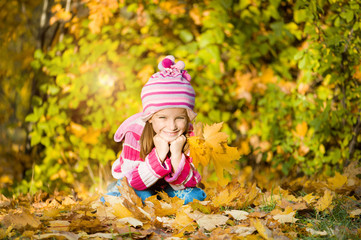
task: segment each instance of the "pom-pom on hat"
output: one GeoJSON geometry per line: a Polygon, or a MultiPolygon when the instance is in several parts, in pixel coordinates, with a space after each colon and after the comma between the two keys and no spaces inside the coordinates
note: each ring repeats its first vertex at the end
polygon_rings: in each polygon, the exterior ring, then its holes
{"type": "Polygon", "coordinates": [[[191,122],[197,115],[193,110],[195,103],[195,92],[190,83],[191,77],[184,69],[185,65],[183,61],[178,61],[176,64],[173,56],[169,55],[162,60],[158,65],[159,72],[153,74],[143,88],[141,93],[141,97],[143,108],[143,112],[142,119],[145,121],[149,120],[155,112],[168,108],[186,108],[188,116],[191,122]]]}

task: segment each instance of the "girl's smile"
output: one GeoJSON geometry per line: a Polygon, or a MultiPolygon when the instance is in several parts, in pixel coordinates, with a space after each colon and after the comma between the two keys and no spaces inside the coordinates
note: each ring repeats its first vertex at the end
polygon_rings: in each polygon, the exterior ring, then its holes
{"type": "Polygon", "coordinates": [[[154,132],[167,141],[170,142],[174,141],[176,139],[186,131],[188,122],[188,118],[187,111],[182,108],[168,108],[159,111],[155,113],[149,121],[152,124],[154,132]]]}

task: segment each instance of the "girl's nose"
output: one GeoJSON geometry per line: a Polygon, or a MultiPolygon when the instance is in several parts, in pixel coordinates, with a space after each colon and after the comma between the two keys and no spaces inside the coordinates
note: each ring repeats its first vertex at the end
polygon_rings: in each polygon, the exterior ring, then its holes
{"type": "Polygon", "coordinates": [[[177,128],[176,124],[174,120],[170,120],[169,125],[169,126],[171,130],[176,130],[177,128]]]}

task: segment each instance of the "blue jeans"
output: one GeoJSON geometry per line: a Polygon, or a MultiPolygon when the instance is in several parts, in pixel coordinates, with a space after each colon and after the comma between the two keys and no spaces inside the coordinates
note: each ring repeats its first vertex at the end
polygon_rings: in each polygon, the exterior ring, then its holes
{"type": "MultiPolygon", "coordinates": [[[[188,188],[181,190],[174,190],[169,184],[163,189],[155,187],[152,187],[145,190],[137,190],[133,188],[135,192],[142,200],[143,201],[149,197],[154,195],[157,194],[157,191],[163,191],[167,193],[170,197],[174,197],[176,196],[181,199],[184,200],[184,204],[187,204],[195,199],[202,201],[206,198],[206,193],[201,189],[196,187],[192,188],[188,188]]],[[[117,186],[122,186],[120,180],[118,180],[108,186],[108,192],[106,195],[116,196],[118,197],[122,195],[119,191],[117,186]]],[[[101,200],[104,204],[105,200],[104,197],[102,197],[101,200]]]]}

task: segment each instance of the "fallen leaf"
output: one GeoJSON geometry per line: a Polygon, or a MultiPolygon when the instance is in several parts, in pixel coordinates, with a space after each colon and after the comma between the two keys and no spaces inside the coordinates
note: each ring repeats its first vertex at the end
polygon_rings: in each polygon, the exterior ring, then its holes
{"type": "Polygon", "coordinates": [[[51,207],[57,208],[61,206],[61,204],[55,199],[53,199],[48,206],[51,207]]]}
{"type": "Polygon", "coordinates": [[[170,198],[166,193],[162,192],[161,192],[159,193],[158,193],[162,199],[162,200],[157,199],[156,195],[150,197],[146,199],[145,203],[146,203],[148,207],[152,207],[154,209],[155,215],[160,216],[164,216],[173,215],[177,213],[179,209],[183,206],[184,202],[185,201],[178,198],[179,197],[170,198]]]}
{"type": "Polygon", "coordinates": [[[358,167],[358,162],[354,161],[352,162],[345,168],[344,172],[345,176],[350,177],[354,177],[358,175],[359,174],[361,174],[361,168],[359,165],[358,167]]]}
{"type": "Polygon", "coordinates": [[[4,196],[5,195],[0,194],[0,208],[2,208],[9,207],[11,202],[10,201],[9,199],[4,196]]]}
{"type": "Polygon", "coordinates": [[[212,210],[211,211],[211,206],[207,205],[209,204],[205,204],[204,205],[205,201],[199,202],[201,201],[195,200],[192,202],[188,204],[194,209],[192,210],[197,210],[201,212],[206,214],[210,214],[212,210]]]}
{"type": "Polygon", "coordinates": [[[251,219],[251,224],[255,227],[257,231],[263,238],[267,240],[271,240],[273,239],[273,235],[271,230],[266,227],[259,219],[251,219]]]}
{"type": "Polygon", "coordinates": [[[185,206],[179,211],[178,211],[175,218],[172,226],[176,229],[182,233],[183,232],[188,231],[190,232],[195,231],[196,227],[194,220],[186,213],[190,211],[190,206],[185,206]]]}
{"type": "Polygon", "coordinates": [[[310,228],[306,228],[306,231],[313,235],[326,236],[328,235],[326,231],[318,231],[310,228]]]}
{"type": "Polygon", "coordinates": [[[38,234],[31,236],[35,239],[50,239],[54,238],[59,239],[64,239],[64,238],[68,240],[78,240],[79,238],[77,234],[70,232],[58,232],[60,233],[55,232],[54,233],[38,234]]]}
{"type": "Polygon", "coordinates": [[[330,178],[327,179],[327,181],[331,190],[336,190],[340,188],[346,184],[347,180],[348,180],[346,176],[339,174],[341,173],[336,172],[334,177],[330,178]]]}
{"type": "Polygon", "coordinates": [[[277,205],[280,207],[284,209],[288,208],[286,207],[290,207],[294,210],[303,210],[308,208],[305,202],[296,202],[298,203],[291,202],[285,199],[282,199],[281,203],[277,205]]]}
{"type": "Polygon", "coordinates": [[[44,216],[45,218],[49,218],[50,219],[55,217],[58,216],[61,210],[62,209],[52,207],[50,208],[48,208],[44,209],[44,216]]]}
{"type": "Polygon", "coordinates": [[[268,214],[265,212],[261,211],[257,211],[255,212],[251,212],[248,216],[248,217],[259,218],[263,218],[268,214]]]}
{"type": "Polygon", "coordinates": [[[317,202],[315,201],[319,198],[318,196],[314,196],[313,193],[311,193],[303,197],[303,200],[306,201],[307,204],[311,204],[315,202],[317,202]]]}
{"type": "Polygon", "coordinates": [[[161,217],[157,216],[156,219],[158,221],[165,227],[172,228],[172,227],[174,224],[175,220],[168,217],[161,217]]]}
{"type": "Polygon", "coordinates": [[[249,213],[245,211],[239,210],[229,210],[224,212],[227,214],[230,215],[235,219],[238,220],[244,220],[248,218],[249,213]]]}
{"type": "Polygon", "coordinates": [[[123,204],[119,203],[118,203],[114,205],[113,204],[113,208],[114,212],[113,213],[116,217],[121,218],[129,217],[133,217],[132,211],[131,213],[123,204]]]}
{"type": "Polygon", "coordinates": [[[53,220],[55,221],[50,221],[49,224],[48,230],[55,231],[69,231],[69,227],[70,223],[69,221],[57,220],[53,220]]]}
{"type": "Polygon", "coordinates": [[[249,190],[249,192],[245,197],[245,201],[242,205],[241,207],[246,207],[252,204],[253,204],[254,201],[262,191],[257,187],[256,183],[253,183],[249,190]]]}
{"type": "Polygon", "coordinates": [[[223,215],[217,214],[210,214],[208,215],[204,215],[198,219],[196,220],[198,225],[203,228],[204,228],[208,231],[212,231],[214,229],[218,226],[225,225],[229,218],[223,215]]]}
{"type": "Polygon", "coordinates": [[[0,229],[0,239],[5,239],[5,238],[7,235],[7,231],[5,229],[1,228],[0,229]]]}
{"type": "Polygon", "coordinates": [[[295,210],[294,212],[293,209],[291,207],[287,207],[284,212],[283,212],[279,214],[274,215],[273,218],[278,221],[278,222],[282,224],[287,223],[295,223],[298,219],[294,217],[297,211],[295,210]]]}
{"type": "Polygon", "coordinates": [[[354,210],[349,213],[350,215],[350,217],[354,218],[359,215],[361,215],[361,209],[356,209],[354,210]]]}
{"type": "Polygon", "coordinates": [[[117,186],[118,189],[121,194],[121,197],[123,197],[133,204],[138,206],[142,206],[143,204],[141,198],[137,195],[132,187],[130,187],[126,178],[123,178],[121,181],[121,186],[117,186]]]}
{"type": "Polygon", "coordinates": [[[116,238],[118,234],[112,233],[103,233],[87,234],[86,233],[84,234],[81,233],[77,235],[79,235],[79,238],[84,239],[116,239],[116,238]]]}
{"type": "Polygon", "coordinates": [[[330,207],[333,198],[331,194],[331,191],[327,189],[324,194],[324,196],[320,198],[316,204],[316,209],[319,211],[323,211],[329,207],[330,207]]]}
{"type": "Polygon", "coordinates": [[[13,226],[13,228],[18,229],[23,229],[26,227],[36,228],[40,227],[41,223],[41,222],[26,210],[21,210],[21,212],[13,213],[11,213],[7,215],[3,218],[2,222],[6,227],[13,226]]]}
{"type": "Polygon", "coordinates": [[[256,228],[254,227],[235,226],[234,226],[229,229],[231,229],[231,233],[236,234],[237,234],[237,236],[241,237],[245,237],[252,234],[256,231],[256,228]]]}
{"type": "Polygon", "coordinates": [[[66,206],[71,205],[73,205],[77,203],[72,199],[69,197],[65,197],[65,198],[62,202],[62,204],[66,206]]]}
{"type": "Polygon", "coordinates": [[[216,207],[218,207],[226,205],[233,201],[235,198],[239,197],[241,192],[245,190],[241,188],[240,188],[236,190],[232,191],[233,190],[227,187],[218,194],[212,198],[212,205],[216,207]]]}
{"type": "Polygon", "coordinates": [[[127,217],[119,219],[118,218],[117,223],[119,223],[125,225],[127,223],[134,227],[139,227],[143,226],[143,223],[137,219],[132,217],[127,217]]]}

